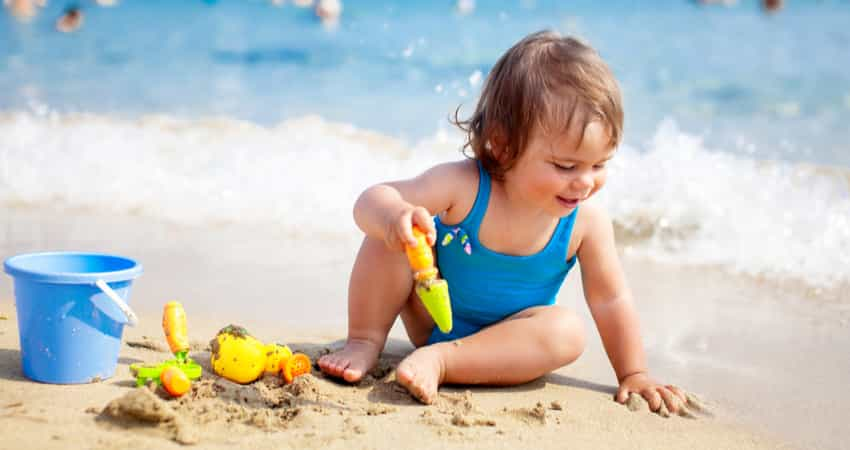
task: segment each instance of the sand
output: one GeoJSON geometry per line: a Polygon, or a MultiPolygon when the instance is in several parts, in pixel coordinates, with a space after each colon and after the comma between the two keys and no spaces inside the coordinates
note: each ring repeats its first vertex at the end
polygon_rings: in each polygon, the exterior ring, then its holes
{"type": "Polygon", "coordinates": [[[612,400],[616,382],[581,298],[577,274],[571,274],[559,302],[576,309],[588,322],[589,348],[578,362],[530,383],[510,388],[445,386],[435,406],[420,405],[394,382],[394,366],[412,349],[397,324],[377,369],[354,387],[325,378],[316,370],[288,387],[274,376],[243,387],[212,375],[207,344],[220,327],[234,322],[247,327],[260,340],[284,343],[313,357],[341,346],[345,328],[345,291],[357,236],[325,236],[317,240],[257,225],[187,227],[140,218],[102,216],[76,211],[61,213],[14,210],[0,231],[0,250],[6,255],[45,249],[80,249],[111,252],[135,257],[145,265],[145,273],[134,285],[130,303],[142,317],[138,328],[126,328],[114,377],[87,385],[46,385],[25,380],[21,372],[17,325],[10,279],[4,274],[0,294],[0,448],[166,448],[193,445],[199,448],[518,448],[684,448],[703,449],[846,448],[850,398],[839,388],[850,364],[846,359],[848,310],[842,292],[813,295],[805,289],[734,276],[720,270],[673,268],[624,256],[624,263],[636,296],[653,375],[697,394],[702,408],[691,407],[692,417],[662,416],[648,411],[644,402],[634,399],[622,406],[612,400]],[[188,314],[192,357],[205,366],[205,375],[184,398],[173,400],[156,391],[134,387],[128,364],[160,361],[170,357],[160,326],[161,308],[168,300],[181,300],[188,314]]]}
{"type": "MultiPolygon", "coordinates": [[[[192,351],[189,355],[204,365],[205,374],[183,398],[172,399],[160,389],[136,388],[128,370],[130,362],[154,362],[171,357],[166,349],[129,345],[125,342],[150,341],[157,331],[157,317],[143,317],[144,326],[126,331],[116,376],[93,384],[63,386],[33,383],[21,375],[14,312],[2,321],[0,381],[0,448],[87,448],[110,449],[168,448],[194,444],[200,448],[397,448],[496,448],[524,446],[544,449],[569,447],[588,448],[730,448],[753,449],[782,448],[782,443],[702,413],[692,418],[651,414],[642,401],[632,408],[612,402],[612,386],[598,385],[557,374],[514,388],[473,388],[454,386],[442,389],[437,403],[428,407],[420,404],[394,381],[394,366],[410,349],[395,339],[377,366],[362,382],[352,387],[326,378],[316,371],[288,385],[273,375],[248,385],[239,385],[213,375],[209,367],[209,349],[192,351]]],[[[292,347],[315,358],[339,344],[305,336],[292,336],[292,347]]],[[[190,333],[214,333],[208,325],[193,323],[190,333]]]]}

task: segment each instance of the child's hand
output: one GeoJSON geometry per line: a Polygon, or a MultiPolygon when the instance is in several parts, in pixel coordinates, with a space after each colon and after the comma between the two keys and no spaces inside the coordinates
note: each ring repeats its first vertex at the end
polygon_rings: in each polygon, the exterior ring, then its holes
{"type": "Polygon", "coordinates": [[[686,395],[682,390],[675,386],[671,385],[662,385],[651,378],[644,372],[640,372],[628,376],[622,380],[615,398],[617,402],[624,404],[627,400],[630,393],[635,393],[642,396],[648,403],[651,411],[658,411],[661,407],[663,402],[671,413],[678,413],[683,410],[688,401],[686,395]]]}
{"type": "Polygon", "coordinates": [[[393,250],[404,251],[405,245],[416,246],[417,242],[413,234],[413,225],[417,226],[426,234],[429,245],[433,246],[436,241],[436,232],[432,218],[428,210],[423,207],[411,205],[389,216],[387,222],[387,226],[384,239],[387,246],[393,250]]]}

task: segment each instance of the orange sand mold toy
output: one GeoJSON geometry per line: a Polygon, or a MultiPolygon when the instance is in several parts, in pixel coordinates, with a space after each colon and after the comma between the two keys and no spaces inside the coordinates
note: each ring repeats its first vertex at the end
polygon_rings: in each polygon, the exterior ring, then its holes
{"type": "Polygon", "coordinates": [[[300,353],[293,353],[288,346],[273,343],[264,344],[255,338],[243,327],[236,325],[230,325],[223,328],[210,343],[211,347],[211,365],[215,373],[232,381],[242,384],[247,384],[257,380],[265,373],[280,375],[289,383],[296,377],[310,372],[311,364],[309,357],[300,353]]]}
{"type": "Polygon", "coordinates": [[[292,383],[297,376],[308,374],[311,372],[311,367],[312,365],[310,359],[305,354],[299,353],[295,353],[287,360],[282,369],[281,372],[284,379],[287,383],[292,383]]]}
{"type": "Polygon", "coordinates": [[[188,391],[191,386],[191,380],[198,379],[202,374],[202,367],[188,357],[189,346],[185,312],[180,302],[172,301],[165,305],[163,313],[163,330],[170,348],[175,358],[156,365],[130,364],[131,373],[136,377],[136,385],[140,386],[153,382],[163,385],[172,396],[179,396],[188,391]]]}
{"type": "Polygon", "coordinates": [[[162,385],[170,395],[177,397],[181,396],[190,390],[191,386],[191,381],[184,371],[175,366],[167,366],[162,372],[160,379],[162,385]]]}
{"type": "Polygon", "coordinates": [[[445,280],[438,277],[438,270],[435,266],[433,250],[427,241],[426,235],[419,227],[413,226],[413,234],[417,241],[417,247],[406,246],[405,249],[409,264],[414,273],[415,291],[441,332],[449,333],[453,328],[451,305],[448,289],[448,285],[445,280]]]}

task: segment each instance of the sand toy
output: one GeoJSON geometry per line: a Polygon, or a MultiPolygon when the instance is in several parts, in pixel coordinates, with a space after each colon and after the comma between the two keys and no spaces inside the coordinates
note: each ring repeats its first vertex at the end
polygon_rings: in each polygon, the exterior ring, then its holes
{"type": "Polygon", "coordinates": [[[449,333],[453,328],[451,306],[447,282],[438,276],[439,272],[435,266],[433,250],[427,241],[426,235],[419,227],[413,226],[413,233],[418,243],[416,247],[408,246],[405,249],[410,266],[414,273],[415,291],[442,333],[449,333]]]}
{"type": "Polygon", "coordinates": [[[143,272],[142,265],[133,259],[117,255],[83,252],[41,252],[16,255],[5,260],[2,268],[13,278],[20,347],[20,361],[23,375],[32,380],[44,383],[67,384],[94,383],[112,377],[117,368],[124,326],[135,326],[136,317],[129,305],[131,285],[143,272]]]}
{"type": "Polygon", "coordinates": [[[191,386],[191,380],[199,379],[202,373],[202,367],[188,356],[189,346],[185,311],[179,302],[173,301],[166,304],[164,308],[162,325],[168,344],[175,358],[155,365],[135,364],[130,365],[131,372],[136,378],[136,385],[140,386],[153,382],[160,384],[173,396],[179,396],[188,391],[191,386]]]}
{"type": "Polygon", "coordinates": [[[211,348],[211,365],[216,374],[235,382],[242,384],[248,384],[258,379],[265,373],[279,375],[285,379],[287,383],[291,383],[295,377],[309,373],[313,367],[309,357],[301,353],[293,353],[288,346],[274,343],[265,344],[255,338],[243,327],[236,325],[229,325],[219,331],[215,338],[210,342],[211,348]]]}

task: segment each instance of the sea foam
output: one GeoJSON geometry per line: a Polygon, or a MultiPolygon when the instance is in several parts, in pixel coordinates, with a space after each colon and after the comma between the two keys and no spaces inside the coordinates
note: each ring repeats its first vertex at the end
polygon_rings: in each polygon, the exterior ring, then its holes
{"type": "MultiPolygon", "coordinates": [[[[350,212],[357,197],[367,186],[383,181],[414,176],[437,163],[461,158],[462,135],[447,128],[413,144],[346,124],[330,123],[314,115],[285,121],[271,128],[227,118],[190,120],[169,116],[147,116],[135,120],[84,114],[57,114],[46,111],[0,114],[0,203],[6,206],[64,208],[146,216],[190,226],[230,223],[267,223],[299,235],[319,234],[327,238],[357,236],[350,212]]],[[[850,282],[850,177],[845,169],[753,159],[705,146],[700,138],[680,131],[673,120],[662,121],[650,142],[624,144],[610,164],[608,184],[595,199],[609,210],[626,251],[671,263],[719,265],[751,275],[798,279],[819,287],[850,282]]]]}

